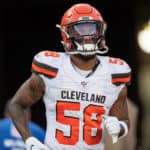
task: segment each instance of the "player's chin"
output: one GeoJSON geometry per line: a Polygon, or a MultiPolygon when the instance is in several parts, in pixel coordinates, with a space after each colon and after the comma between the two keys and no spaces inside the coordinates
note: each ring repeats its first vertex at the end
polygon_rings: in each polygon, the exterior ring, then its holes
{"type": "Polygon", "coordinates": [[[78,58],[83,60],[84,61],[88,61],[95,58],[96,54],[90,55],[85,55],[79,54],[75,54],[74,56],[78,57],[78,58]]]}

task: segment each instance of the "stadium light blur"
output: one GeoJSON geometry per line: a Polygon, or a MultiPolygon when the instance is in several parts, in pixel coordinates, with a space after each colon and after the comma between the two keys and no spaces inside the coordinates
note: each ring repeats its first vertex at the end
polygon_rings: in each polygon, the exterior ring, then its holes
{"type": "Polygon", "coordinates": [[[139,31],[137,38],[139,46],[143,52],[144,51],[146,53],[150,54],[150,19],[148,23],[141,31],[139,31]]]}

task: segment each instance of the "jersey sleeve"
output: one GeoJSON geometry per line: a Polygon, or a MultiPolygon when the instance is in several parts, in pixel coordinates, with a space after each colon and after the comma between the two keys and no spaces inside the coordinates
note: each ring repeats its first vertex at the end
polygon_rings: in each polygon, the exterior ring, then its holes
{"type": "Polygon", "coordinates": [[[36,73],[38,74],[42,74],[50,78],[52,78],[56,77],[58,72],[58,68],[57,65],[60,57],[60,53],[51,51],[42,51],[35,55],[32,62],[31,71],[36,73]]]}
{"type": "Polygon", "coordinates": [[[111,67],[110,68],[111,72],[111,76],[112,82],[114,85],[118,85],[123,84],[130,85],[131,81],[131,69],[129,65],[128,66],[127,62],[121,59],[117,58],[109,57],[109,63],[111,67]]]}

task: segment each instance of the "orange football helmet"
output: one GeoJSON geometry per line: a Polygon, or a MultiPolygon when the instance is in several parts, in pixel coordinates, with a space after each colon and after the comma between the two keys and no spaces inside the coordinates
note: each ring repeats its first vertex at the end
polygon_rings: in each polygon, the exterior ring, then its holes
{"type": "Polygon", "coordinates": [[[102,16],[98,10],[89,4],[83,3],[78,3],[80,4],[75,4],[65,12],[61,20],[61,24],[59,25],[55,25],[60,29],[62,37],[62,43],[65,49],[68,54],[76,54],[87,55],[91,55],[99,53],[102,54],[107,52],[108,48],[105,44],[105,36],[106,24],[104,21],[102,16]]]}

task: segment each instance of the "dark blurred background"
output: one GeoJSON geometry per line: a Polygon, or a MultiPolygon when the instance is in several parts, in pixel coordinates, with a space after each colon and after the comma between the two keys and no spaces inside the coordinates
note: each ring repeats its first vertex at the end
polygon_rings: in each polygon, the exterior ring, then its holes
{"type": "MultiPolygon", "coordinates": [[[[144,112],[145,107],[145,103],[149,105],[147,102],[143,103],[143,96],[140,92],[140,86],[141,80],[139,80],[139,76],[140,68],[143,68],[143,65],[150,66],[149,59],[149,55],[139,51],[140,49],[137,43],[137,33],[143,25],[150,17],[150,0],[138,0],[140,1],[132,0],[121,1],[119,0],[108,0],[110,1],[102,0],[85,0],[87,1],[79,0],[81,1],[73,0],[54,0],[56,1],[48,0],[23,0],[19,1],[15,0],[6,0],[3,2],[1,2],[0,9],[1,14],[0,17],[0,64],[1,70],[0,99],[1,103],[0,108],[0,117],[3,118],[3,113],[4,105],[8,99],[12,97],[21,84],[29,77],[31,73],[30,71],[32,59],[35,54],[41,50],[48,49],[50,50],[63,51],[62,45],[60,44],[61,38],[59,30],[54,26],[60,23],[60,20],[63,14],[72,4],[80,2],[87,2],[91,4],[97,8],[102,14],[104,18],[108,25],[106,36],[107,44],[110,49],[108,55],[115,57],[119,57],[123,59],[128,62],[132,69],[132,83],[129,87],[129,93],[128,95],[132,102],[137,106],[139,111],[138,116],[138,123],[137,134],[138,140],[137,144],[141,145],[143,141],[144,136],[142,130],[144,119],[144,113],[148,114],[148,112],[144,112]]],[[[38,123],[45,128],[44,109],[43,102],[39,102],[39,103],[33,106],[32,111],[33,114],[32,119],[38,123]]],[[[143,150],[150,149],[149,145],[143,150]]],[[[145,136],[150,138],[150,133],[145,136]]]]}

